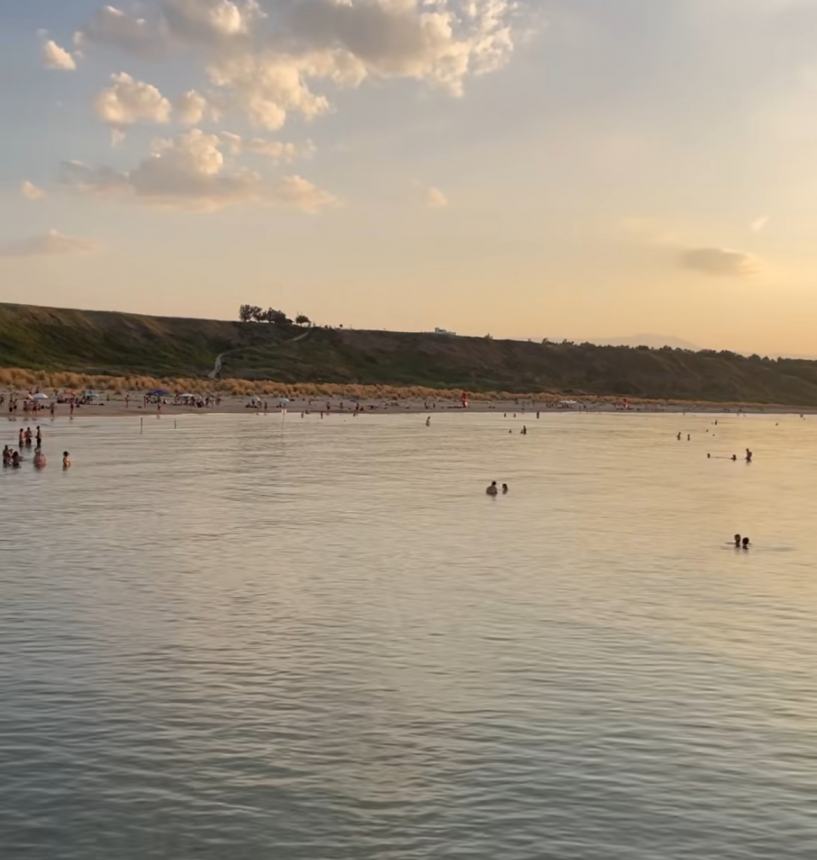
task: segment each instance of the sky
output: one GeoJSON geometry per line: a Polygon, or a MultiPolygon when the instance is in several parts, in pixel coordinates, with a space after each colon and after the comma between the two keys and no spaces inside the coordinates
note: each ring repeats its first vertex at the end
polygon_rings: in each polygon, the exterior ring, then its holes
{"type": "Polygon", "coordinates": [[[0,301],[232,319],[243,302],[306,314],[320,324],[423,331],[439,326],[465,334],[578,340],[656,333],[708,347],[769,354],[814,354],[817,301],[817,4],[812,0],[145,0],[107,5],[92,0],[0,0],[0,301]]]}

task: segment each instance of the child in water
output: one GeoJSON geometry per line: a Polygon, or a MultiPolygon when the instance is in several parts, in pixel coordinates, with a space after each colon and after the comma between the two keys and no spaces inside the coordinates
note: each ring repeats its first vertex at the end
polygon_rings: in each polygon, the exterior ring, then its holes
{"type": "Polygon", "coordinates": [[[68,451],[63,451],[63,459],[62,461],[63,469],[67,469],[71,467],[71,462],[70,455],[68,451]]]}

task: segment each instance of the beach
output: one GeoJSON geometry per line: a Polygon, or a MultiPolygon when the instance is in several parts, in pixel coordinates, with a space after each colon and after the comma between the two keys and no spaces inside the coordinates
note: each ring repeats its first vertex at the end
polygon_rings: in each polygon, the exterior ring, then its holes
{"type": "MultiPolygon", "coordinates": [[[[664,413],[671,414],[691,413],[714,414],[817,414],[814,408],[772,404],[665,401],[547,395],[539,396],[470,396],[465,407],[459,395],[427,397],[415,396],[358,397],[341,395],[286,397],[272,395],[252,397],[227,394],[213,394],[209,403],[200,407],[170,396],[151,399],[146,403],[144,391],[135,390],[126,394],[103,393],[95,400],[75,406],[73,416],[124,416],[267,413],[278,412],[333,415],[404,414],[434,414],[497,413],[535,417],[537,412],[544,414],[594,413],[631,415],[664,413]]],[[[0,406],[8,418],[25,421],[48,420],[51,401],[55,401],[55,418],[71,415],[70,405],[53,397],[38,404],[37,411],[23,411],[25,392],[17,392],[18,408],[14,415],[8,415],[7,403],[0,406]]]]}

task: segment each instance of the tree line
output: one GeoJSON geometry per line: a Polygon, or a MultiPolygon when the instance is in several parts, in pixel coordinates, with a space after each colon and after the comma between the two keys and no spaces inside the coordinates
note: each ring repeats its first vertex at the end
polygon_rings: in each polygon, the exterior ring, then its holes
{"type": "Polygon", "coordinates": [[[269,307],[265,310],[259,306],[248,304],[241,304],[239,311],[239,318],[241,322],[264,322],[283,327],[295,325],[302,326],[310,326],[312,323],[308,316],[301,314],[296,316],[294,322],[283,311],[269,307]]]}

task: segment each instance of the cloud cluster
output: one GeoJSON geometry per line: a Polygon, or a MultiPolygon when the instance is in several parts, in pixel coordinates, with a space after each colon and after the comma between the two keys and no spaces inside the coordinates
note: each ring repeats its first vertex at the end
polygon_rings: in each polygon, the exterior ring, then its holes
{"type": "MultiPolygon", "coordinates": [[[[157,141],[149,156],[128,172],[71,163],[63,168],[67,182],[76,188],[97,193],[126,194],[141,200],[203,211],[214,211],[239,202],[280,202],[315,212],[336,202],[332,196],[297,175],[267,181],[255,171],[225,161],[246,154],[283,164],[310,153],[310,147],[253,136],[244,139],[228,132],[206,133],[200,126],[216,123],[224,116],[242,119],[255,128],[276,132],[294,115],[309,121],[331,111],[330,97],[338,89],[355,89],[368,80],[409,79],[428,84],[455,96],[462,95],[467,78],[502,68],[513,52],[514,0],[120,0],[124,5],[104,5],[74,34],[76,53],[104,47],[148,60],[162,58],[196,63],[208,86],[188,89],[172,101],[155,86],[122,71],[114,75],[93,101],[97,117],[110,127],[114,146],[124,139],[125,129],[136,124],[176,124],[189,130],[169,140],[157,141]]],[[[67,69],[73,55],[48,42],[50,61],[67,69]]],[[[428,189],[425,204],[439,208],[448,204],[440,189],[428,189]]]]}
{"type": "Polygon", "coordinates": [[[757,270],[757,263],[751,255],[739,251],[713,247],[683,249],[679,255],[679,264],[683,268],[695,271],[706,275],[718,277],[743,277],[754,274],[757,270]]]}
{"type": "Polygon", "coordinates": [[[129,172],[119,172],[107,167],[95,168],[76,162],[63,163],[63,182],[76,191],[96,194],[129,196],[141,202],[172,208],[211,213],[239,203],[280,204],[294,207],[307,212],[316,212],[337,202],[333,196],[298,176],[285,177],[274,183],[268,183],[256,172],[244,168],[230,169],[222,149],[226,145],[220,136],[192,128],[172,139],[159,139],[154,141],[151,155],[129,172]]]}
{"type": "Polygon", "coordinates": [[[103,44],[143,56],[172,53],[192,46],[203,51],[212,84],[222,89],[229,104],[243,111],[254,124],[269,129],[279,129],[293,111],[309,119],[329,110],[328,95],[315,91],[316,84],[355,88],[368,78],[408,78],[425,82],[461,96],[467,77],[497,70],[507,62],[513,51],[514,0],[280,0],[269,15],[257,0],[158,0],[141,5],[138,13],[108,5],[99,10],[75,38],[76,45],[103,44]]]}
{"type": "Polygon", "coordinates": [[[0,256],[8,257],[53,256],[92,252],[97,249],[96,243],[87,239],[66,235],[57,230],[53,229],[44,234],[34,236],[24,239],[6,243],[0,246],[0,256]]]}

